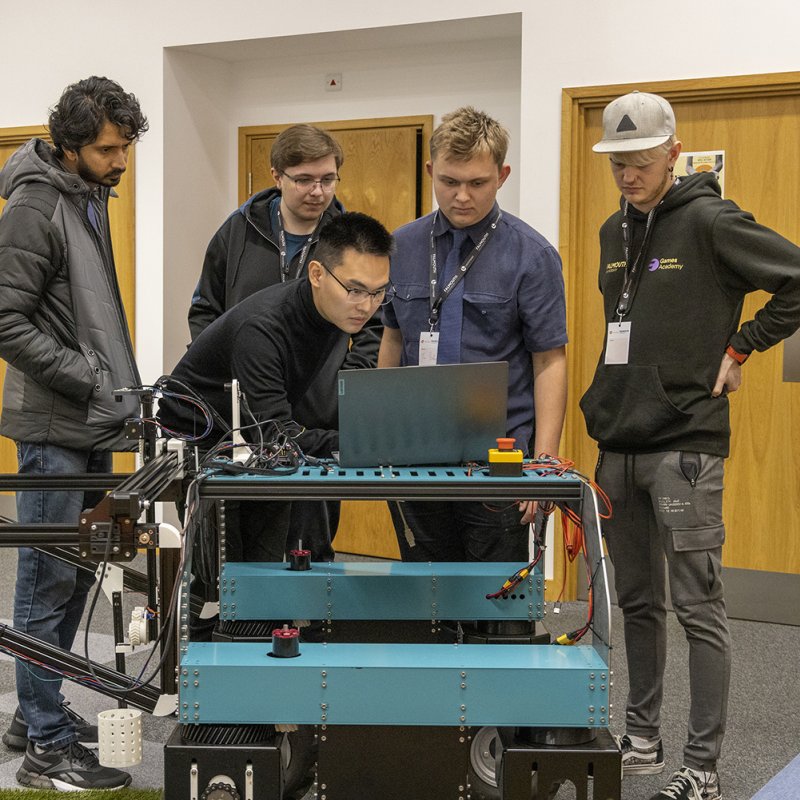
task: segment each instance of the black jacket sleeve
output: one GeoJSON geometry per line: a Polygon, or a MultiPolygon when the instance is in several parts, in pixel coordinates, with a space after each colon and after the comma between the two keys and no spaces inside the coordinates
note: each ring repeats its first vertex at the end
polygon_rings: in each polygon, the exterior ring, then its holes
{"type": "MultiPolygon", "coordinates": [[[[74,349],[54,336],[55,323],[39,327],[34,322],[35,316],[56,318],[59,308],[43,308],[44,298],[48,285],[64,265],[63,243],[56,227],[39,209],[23,205],[6,208],[0,228],[0,356],[12,366],[43,385],[75,401],[84,401],[91,395],[95,380],[92,368],[75,341],[74,349]]],[[[68,310],[63,308],[60,315],[65,316],[68,310]]]]}
{"type": "Polygon", "coordinates": [[[731,337],[730,342],[736,351],[747,354],[755,350],[764,351],[794,333],[800,325],[800,248],[777,233],[757,223],[749,213],[741,211],[732,204],[716,217],[712,228],[717,260],[740,279],[736,289],[748,291],[763,290],[773,295],[765,305],[731,337]]]}
{"type": "Polygon", "coordinates": [[[188,320],[192,342],[194,341],[204,329],[226,311],[226,281],[230,239],[230,221],[226,221],[212,238],[207,248],[199,281],[194,293],[188,315],[188,320]]]}
{"type": "MultiPolygon", "coordinates": [[[[292,421],[293,415],[285,384],[287,367],[283,362],[283,348],[256,321],[241,328],[236,338],[247,345],[233,347],[232,374],[237,375],[242,389],[247,398],[249,407],[259,423],[274,420],[281,423],[292,421]]],[[[313,428],[305,428],[295,441],[304,453],[319,457],[330,457],[333,451],[338,450],[338,431],[313,428]]]]}

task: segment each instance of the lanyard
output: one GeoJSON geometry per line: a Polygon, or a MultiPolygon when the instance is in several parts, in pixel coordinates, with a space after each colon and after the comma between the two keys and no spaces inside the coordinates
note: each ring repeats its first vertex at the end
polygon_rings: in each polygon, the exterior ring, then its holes
{"type": "Polygon", "coordinates": [[[620,322],[630,311],[641,277],[641,262],[652,231],[656,208],[651,209],[648,214],[644,233],[641,245],[634,261],[630,263],[630,239],[628,209],[627,200],[624,206],[622,228],[622,233],[624,245],[625,273],[625,280],[617,303],[616,312],[620,322]]]}
{"type": "Polygon", "coordinates": [[[430,312],[429,321],[432,331],[438,321],[441,307],[461,280],[463,280],[469,270],[495,231],[502,216],[502,210],[498,212],[492,223],[487,227],[481,238],[465,260],[441,291],[437,293],[438,283],[438,270],[435,237],[434,233],[439,213],[437,209],[431,228],[430,238],[429,305],[430,312]]]}
{"type": "MultiPolygon", "coordinates": [[[[287,247],[285,227],[284,226],[280,209],[280,204],[279,202],[276,211],[278,226],[279,247],[280,259],[280,272],[281,282],[285,282],[289,277],[289,265],[286,259],[287,247]]],[[[316,236],[321,225],[323,214],[318,221],[316,226],[308,238],[301,251],[294,277],[299,278],[309,252],[310,247],[316,236]]]]}

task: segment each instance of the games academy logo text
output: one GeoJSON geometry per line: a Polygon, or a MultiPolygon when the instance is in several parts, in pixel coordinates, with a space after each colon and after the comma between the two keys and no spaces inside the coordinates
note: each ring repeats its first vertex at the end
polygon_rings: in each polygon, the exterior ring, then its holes
{"type": "MultiPolygon", "coordinates": [[[[660,270],[675,270],[679,271],[684,268],[684,264],[679,262],[677,258],[652,258],[646,265],[648,271],[653,272],[660,270]]],[[[628,264],[623,260],[621,261],[608,262],[606,266],[606,273],[613,273],[620,269],[624,270],[628,264]]]]}

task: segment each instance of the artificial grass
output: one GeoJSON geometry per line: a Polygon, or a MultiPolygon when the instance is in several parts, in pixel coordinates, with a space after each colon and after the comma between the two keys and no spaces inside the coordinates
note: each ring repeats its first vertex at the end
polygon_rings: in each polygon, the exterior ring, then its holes
{"type": "MultiPolygon", "coordinates": [[[[111,792],[107,791],[94,790],[72,793],[68,796],[77,798],[79,794],[81,800],[161,800],[163,791],[156,789],[137,789],[125,788],[111,792]]],[[[9,798],[9,800],[52,800],[63,795],[51,789],[47,790],[13,789],[0,789],[0,799],[9,798]]]]}

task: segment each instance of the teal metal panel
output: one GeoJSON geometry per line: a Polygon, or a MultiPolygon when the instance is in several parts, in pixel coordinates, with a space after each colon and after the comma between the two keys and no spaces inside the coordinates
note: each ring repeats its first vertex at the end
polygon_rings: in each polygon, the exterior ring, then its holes
{"type": "Polygon", "coordinates": [[[449,499],[494,500],[535,499],[580,500],[583,483],[571,473],[557,474],[550,468],[526,469],[521,476],[491,476],[485,471],[464,466],[439,466],[343,468],[330,462],[321,466],[306,466],[285,474],[269,475],[225,474],[223,465],[210,468],[199,488],[200,495],[205,498],[290,499],[322,498],[353,499],[449,499]]]}
{"type": "Polygon", "coordinates": [[[524,565],[517,563],[444,563],[348,562],[314,563],[309,571],[290,571],[287,564],[227,562],[224,567],[220,581],[220,615],[223,620],[282,619],[326,619],[337,620],[392,619],[540,620],[544,614],[544,579],[538,570],[521,583],[506,599],[487,600],[485,595],[497,592],[508,578],[524,565]]]}
{"type": "Polygon", "coordinates": [[[240,643],[190,643],[181,665],[179,714],[182,722],[217,723],[373,724],[378,725],[496,725],[505,726],[608,727],[610,673],[592,646],[522,645],[448,645],[302,644],[299,658],[280,659],[269,656],[269,644],[240,643]]]}

